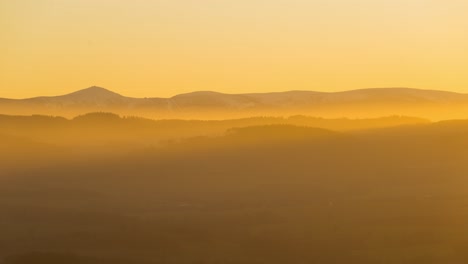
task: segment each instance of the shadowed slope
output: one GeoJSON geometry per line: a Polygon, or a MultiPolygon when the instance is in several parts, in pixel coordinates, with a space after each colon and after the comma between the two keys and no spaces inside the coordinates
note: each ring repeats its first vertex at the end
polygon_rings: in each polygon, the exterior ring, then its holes
{"type": "Polygon", "coordinates": [[[0,177],[0,245],[0,259],[9,264],[64,263],[171,263],[175,264],[206,263],[279,264],[319,263],[328,264],[342,263],[373,264],[383,259],[390,264],[410,263],[425,264],[465,263],[468,258],[466,243],[468,234],[467,195],[468,151],[468,121],[452,121],[413,127],[404,127],[355,133],[348,136],[320,129],[289,126],[259,126],[236,129],[225,136],[211,138],[203,137],[168,145],[163,148],[148,149],[107,160],[91,151],[89,155],[65,164],[50,159],[42,168],[32,168],[27,162],[6,177],[0,177]],[[276,144],[252,144],[264,141],[276,144]],[[230,144],[233,140],[247,144],[230,144]]]}

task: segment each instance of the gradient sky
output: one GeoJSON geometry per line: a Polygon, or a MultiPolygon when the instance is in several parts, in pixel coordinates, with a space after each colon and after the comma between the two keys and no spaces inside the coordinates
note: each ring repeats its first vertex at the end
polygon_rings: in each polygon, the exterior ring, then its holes
{"type": "Polygon", "coordinates": [[[408,87],[468,92],[468,0],[216,0],[0,0],[0,97],[22,98],[40,95],[54,95],[67,93],[94,85],[101,86],[129,96],[166,96],[198,90],[212,90],[231,93],[301,90],[333,91],[375,87],[408,87]]]}

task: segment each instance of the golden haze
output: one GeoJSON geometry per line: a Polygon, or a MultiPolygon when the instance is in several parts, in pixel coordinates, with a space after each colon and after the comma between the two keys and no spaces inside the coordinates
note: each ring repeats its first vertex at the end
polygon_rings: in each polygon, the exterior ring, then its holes
{"type": "Polygon", "coordinates": [[[179,264],[208,263],[213,264],[386,263],[437,264],[468,263],[468,96],[466,70],[468,65],[467,0],[137,0],[0,0],[0,209],[0,264],[179,264]],[[352,90],[364,87],[418,87],[432,90],[401,88],[352,90]]]}
{"type": "Polygon", "coordinates": [[[468,38],[466,33],[468,2],[463,0],[440,1],[432,0],[355,0],[308,1],[304,0],[197,1],[193,0],[158,0],[152,1],[96,0],[19,0],[0,2],[0,29],[2,33],[0,69],[0,88],[2,97],[17,98],[63,94],[93,85],[112,87],[116,92],[135,97],[164,97],[197,90],[211,90],[230,93],[306,90],[335,91],[371,87],[410,87],[467,92],[468,38]]]}
{"type": "Polygon", "coordinates": [[[213,121],[167,120],[154,121],[138,118],[124,118],[108,113],[92,113],[69,120],[58,117],[36,116],[0,116],[1,131],[0,136],[0,233],[0,259],[7,264],[68,263],[94,264],[221,263],[271,264],[294,263],[349,263],[372,264],[378,259],[386,259],[391,263],[462,263],[468,256],[465,245],[468,234],[466,208],[468,161],[468,120],[432,123],[418,118],[394,117],[362,120],[344,119],[331,120],[301,116],[289,118],[259,118],[213,121]]]}

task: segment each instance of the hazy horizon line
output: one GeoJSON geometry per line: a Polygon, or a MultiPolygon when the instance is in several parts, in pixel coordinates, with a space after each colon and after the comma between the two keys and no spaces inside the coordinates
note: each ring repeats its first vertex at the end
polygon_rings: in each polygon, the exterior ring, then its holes
{"type": "Polygon", "coordinates": [[[171,96],[166,97],[158,96],[146,96],[140,97],[130,96],[124,95],[124,94],[102,86],[95,85],[72,91],[64,94],[48,95],[39,95],[27,97],[20,97],[16,98],[10,97],[2,97],[0,94],[0,99],[23,100],[38,98],[56,97],[63,96],[71,95],[80,92],[92,89],[102,89],[107,91],[127,98],[140,99],[144,99],[148,98],[155,99],[170,99],[182,95],[200,93],[212,93],[226,95],[242,95],[265,94],[278,94],[296,92],[310,92],[326,94],[331,94],[351,92],[355,91],[376,90],[388,90],[392,89],[407,90],[429,91],[436,92],[441,92],[464,95],[467,95],[468,93],[454,91],[434,89],[430,89],[407,87],[402,86],[388,87],[374,87],[351,89],[345,90],[331,91],[309,90],[288,90],[265,92],[251,92],[237,93],[221,92],[213,90],[195,90],[188,92],[184,92],[175,94],[171,96]]]}

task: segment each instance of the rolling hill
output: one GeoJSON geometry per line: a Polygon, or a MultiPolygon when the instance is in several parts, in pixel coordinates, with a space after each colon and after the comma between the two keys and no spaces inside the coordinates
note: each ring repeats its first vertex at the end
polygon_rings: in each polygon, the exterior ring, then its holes
{"type": "Polygon", "coordinates": [[[100,87],[96,86],[61,96],[39,97],[24,99],[10,99],[0,98],[0,113],[12,115],[27,115],[36,114],[72,117],[89,112],[104,111],[124,115],[133,115],[159,119],[183,118],[212,119],[238,118],[263,115],[270,116],[305,115],[333,118],[339,117],[364,118],[394,115],[416,116],[438,120],[443,119],[464,118],[468,117],[468,94],[463,94],[451,92],[405,88],[385,88],[365,89],[337,92],[294,91],[271,93],[230,94],[207,91],[201,91],[177,95],[170,98],[132,98],[121,95],[100,87]]]}

